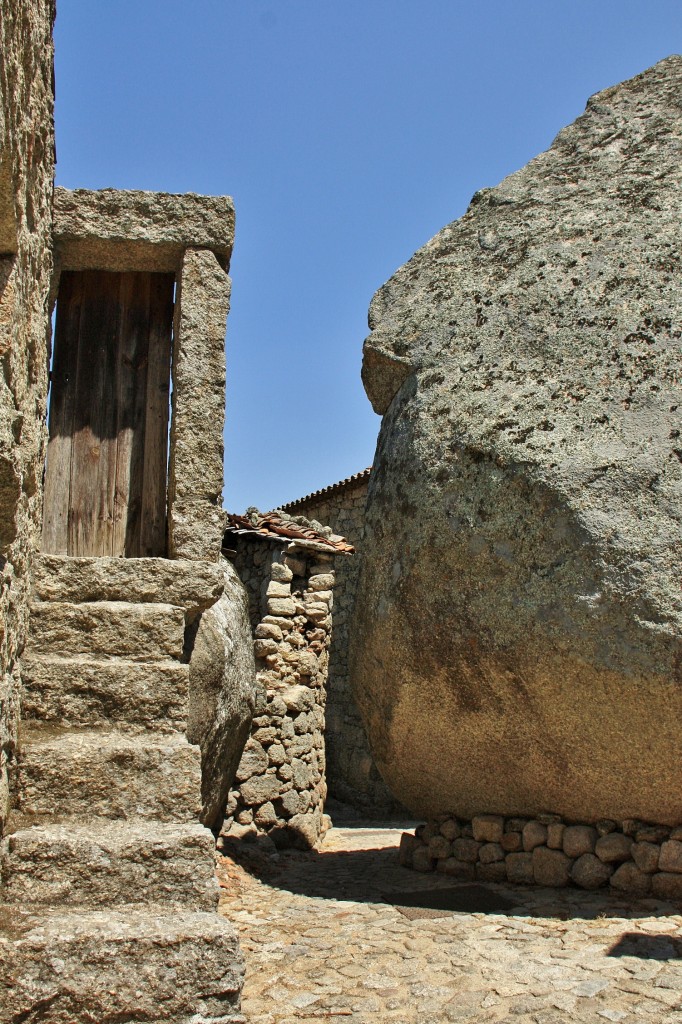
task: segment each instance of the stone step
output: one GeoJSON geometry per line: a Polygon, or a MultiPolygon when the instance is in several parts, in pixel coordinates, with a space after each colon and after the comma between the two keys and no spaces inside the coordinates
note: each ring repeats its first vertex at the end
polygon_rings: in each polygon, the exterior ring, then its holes
{"type": "Polygon", "coordinates": [[[184,730],[187,715],[189,666],[172,660],[160,661],[147,664],[123,659],[106,661],[84,657],[63,657],[56,655],[27,654],[22,658],[21,671],[23,688],[22,703],[22,718],[82,725],[100,725],[106,722],[119,722],[149,726],[160,724],[184,730]]]}
{"type": "Polygon", "coordinates": [[[67,602],[32,602],[27,649],[31,653],[71,656],[78,654],[95,655],[101,658],[124,658],[137,661],[152,661],[170,658],[180,659],[183,654],[185,618],[183,609],[169,604],[141,604],[105,601],[79,604],[67,602]]]}
{"type": "Polygon", "coordinates": [[[230,922],[215,913],[130,907],[104,911],[76,909],[68,913],[15,906],[0,908],[0,1022],[39,1021],[43,1024],[112,1024],[156,1024],[178,1022],[201,1024],[245,1024],[239,1009],[244,968],[236,934],[230,922]]]}
{"type": "Polygon", "coordinates": [[[199,747],[188,743],[186,738],[176,733],[128,732],[66,729],[62,727],[23,722],[20,733],[17,810],[24,821],[30,815],[36,824],[77,817],[140,818],[178,822],[197,821],[201,811],[201,772],[199,747]]]}
{"type": "Polygon", "coordinates": [[[199,824],[167,824],[139,820],[105,821],[95,819],[86,824],[65,824],[33,827],[9,834],[0,845],[4,900],[13,903],[94,906],[112,906],[136,902],[178,905],[195,910],[216,910],[219,891],[215,877],[214,838],[211,832],[199,824]]]}
{"type": "Polygon", "coordinates": [[[163,602],[181,607],[192,617],[215,603],[224,590],[224,569],[222,563],[156,558],[81,557],[40,554],[34,558],[32,573],[32,590],[34,598],[41,601],[74,603],[112,601],[151,603],[163,602]]]}

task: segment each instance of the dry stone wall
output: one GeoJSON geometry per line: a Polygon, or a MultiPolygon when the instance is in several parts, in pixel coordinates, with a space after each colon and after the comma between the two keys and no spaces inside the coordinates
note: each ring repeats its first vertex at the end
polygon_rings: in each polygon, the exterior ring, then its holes
{"type": "Polygon", "coordinates": [[[52,266],[51,242],[53,166],[54,162],[52,70],[53,54],[51,34],[55,8],[51,0],[0,0],[0,624],[0,836],[8,813],[10,780],[16,752],[19,688],[18,659],[24,645],[27,627],[29,575],[31,555],[41,515],[49,333],[48,298],[52,266]]]}
{"type": "Polygon", "coordinates": [[[469,820],[443,816],[418,827],[415,834],[403,833],[399,857],[402,864],[422,872],[437,871],[457,879],[561,887],[573,885],[590,891],[609,885],[615,891],[674,900],[682,899],[682,828],[672,829],[635,820],[620,822],[601,820],[593,824],[567,823],[558,815],[544,814],[532,819],[484,814],[469,820]]]}
{"type": "Polygon", "coordinates": [[[336,566],[334,621],[329,657],[326,717],[326,740],[327,780],[329,795],[355,808],[362,813],[377,816],[390,815],[401,810],[379,773],[369,746],[365,729],[352,692],[348,661],[349,636],[361,558],[365,507],[369,474],[364,472],[347,484],[328,488],[285,506],[289,513],[303,515],[329,525],[335,533],[343,535],[354,545],[356,553],[353,557],[339,559],[336,566]]]}
{"type": "Polygon", "coordinates": [[[323,808],[327,790],[325,778],[325,708],[334,583],[334,559],[318,551],[304,550],[250,537],[236,539],[237,547],[235,566],[249,594],[257,672],[257,697],[251,732],[236,774],[236,783],[229,797],[223,835],[239,838],[266,835],[279,847],[294,845],[304,848],[314,846],[330,824],[323,808]]]}

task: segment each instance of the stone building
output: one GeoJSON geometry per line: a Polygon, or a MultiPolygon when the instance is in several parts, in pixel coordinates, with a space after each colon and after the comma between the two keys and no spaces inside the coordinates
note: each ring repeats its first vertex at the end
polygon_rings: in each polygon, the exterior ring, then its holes
{"type": "Polygon", "coordinates": [[[39,1017],[47,1023],[129,1020],[238,1021],[243,968],[235,931],[218,915],[212,828],[219,825],[253,712],[255,673],[246,592],[222,556],[222,435],[225,381],[224,340],[234,219],[230,199],[128,192],[53,191],[52,2],[0,0],[0,570],[0,671],[0,1018],[9,1024],[39,1017]],[[48,438],[46,429],[50,313],[56,300],[56,321],[48,438]]]}
{"type": "Polygon", "coordinates": [[[262,515],[254,510],[243,516],[229,516],[225,541],[237,572],[248,590],[258,684],[252,730],[237,771],[234,788],[230,795],[222,834],[235,838],[266,836],[277,846],[314,847],[329,826],[324,810],[327,788],[326,735],[325,727],[330,643],[336,572],[352,559],[353,547],[328,527],[278,511],[262,515]]]}
{"type": "Polygon", "coordinates": [[[285,512],[327,524],[334,532],[347,538],[355,548],[354,557],[337,560],[332,634],[329,655],[326,714],[326,743],[327,783],[329,795],[366,815],[381,817],[401,811],[401,807],[391,794],[378,771],[368,743],[365,729],[353,695],[348,663],[348,645],[362,551],[365,506],[370,476],[370,467],[346,479],[288,503],[282,507],[285,512]]]}

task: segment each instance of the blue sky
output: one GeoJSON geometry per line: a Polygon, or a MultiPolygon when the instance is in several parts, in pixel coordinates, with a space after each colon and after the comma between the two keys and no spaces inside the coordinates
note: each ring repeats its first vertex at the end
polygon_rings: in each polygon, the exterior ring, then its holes
{"type": "Polygon", "coordinates": [[[589,96],[682,49],[681,0],[364,0],[122,0],[107,4],[85,0],[59,0],[56,30],[57,183],[70,187],[115,187],[233,195],[238,215],[232,267],[233,295],[227,333],[226,507],[238,512],[251,503],[266,510],[358,471],[371,463],[379,424],[362,390],[360,370],[368,304],[374,291],[441,227],[462,214],[475,190],[495,184],[549,145],[560,128],[581,113],[589,96]]]}

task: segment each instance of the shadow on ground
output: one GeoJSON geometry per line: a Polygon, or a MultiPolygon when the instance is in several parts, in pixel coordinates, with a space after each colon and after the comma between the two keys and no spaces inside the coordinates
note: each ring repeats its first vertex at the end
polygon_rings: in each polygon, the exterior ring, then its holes
{"type": "MultiPolygon", "coordinates": [[[[680,906],[662,900],[629,898],[606,891],[586,892],[573,887],[559,890],[489,883],[458,883],[438,873],[421,875],[399,865],[396,837],[400,830],[393,824],[369,828],[365,822],[350,828],[345,822],[341,829],[334,829],[322,849],[309,851],[284,851],[274,858],[250,841],[227,840],[224,853],[251,875],[271,887],[308,897],[357,903],[389,903],[410,919],[450,916],[454,914],[488,914],[561,920],[578,919],[632,919],[670,916],[680,912],[680,906]]],[[[609,955],[644,955],[640,953],[619,953],[615,951],[609,955]]]]}

